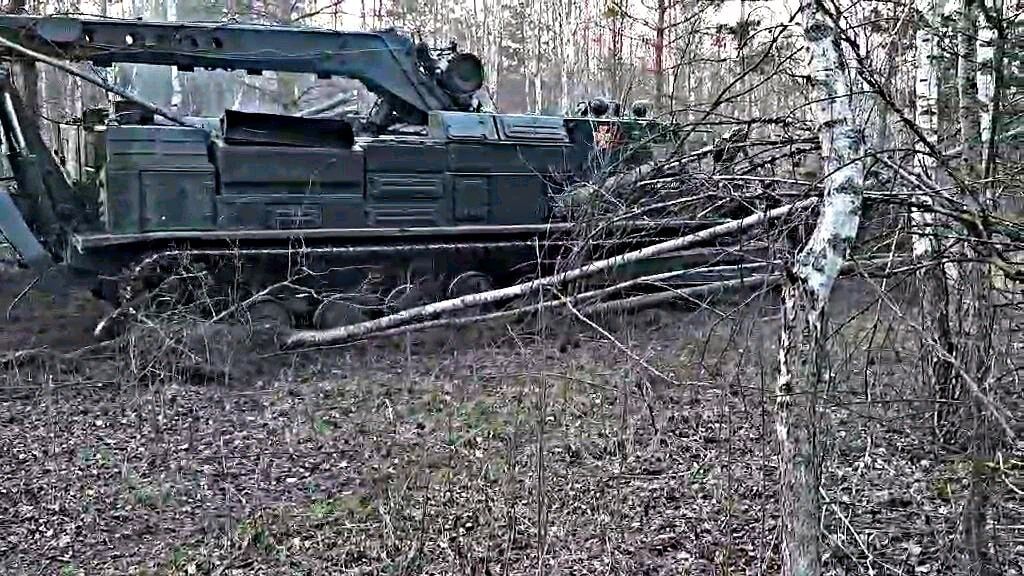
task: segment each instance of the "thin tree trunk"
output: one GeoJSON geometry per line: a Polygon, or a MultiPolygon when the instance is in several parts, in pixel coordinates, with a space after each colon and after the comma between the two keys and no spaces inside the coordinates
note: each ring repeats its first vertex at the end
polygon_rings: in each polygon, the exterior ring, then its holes
{"type": "Polygon", "coordinates": [[[665,90],[664,83],[665,79],[664,66],[664,58],[667,12],[669,8],[667,0],[658,0],[656,10],[656,23],[654,43],[654,71],[655,89],[654,112],[662,112],[665,108],[664,98],[665,96],[665,90]]]}
{"type": "MultiPolygon", "coordinates": [[[[185,115],[186,111],[181,110],[183,95],[183,84],[179,69],[175,66],[170,67],[171,81],[171,93],[170,108],[185,115]]],[[[165,8],[166,12],[166,20],[170,22],[178,21],[178,0],[166,0],[165,8]]]]}
{"type": "Polygon", "coordinates": [[[961,156],[961,164],[967,177],[974,179],[980,174],[976,172],[980,159],[977,155],[979,151],[980,122],[978,104],[979,89],[978,85],[977,56],[977,16],[974,4],[976,0],[961,0],[958,36],[958,55],[957,64],[960,130],[962,147],[961,156]]]}
{"type": "Polygon", "coordinates": [[[779,355],[780,371],[777,383],[776,430],[780,446],[779,493],[781,507],[783,576],[818,576],[821,572],[819,541],[820,502],[819,498],[821,422],[819,396],[828,378],[826,342],[827,307],[833,286],[857,233],[860,221],[863,187],[862,140],[854,121],[850,80],[834,25],[820,13],[816,3],[804,7],[804,35],[811,55],[810,66],[815,92],[813,97],[821,144],[823,165],[826,175],[824,196],[817,226],[789,273],[784,293],[784,311],[779,355]]]}
{"type": "Polygon", "coordinates": [[[545,28],[543,21],[544,11],[546,4],[539,2],[535,2],[536,18],[534,30],[535,38],[535,50],[532,74],[534,94],[534,106],[533,110],[538,113],[543,113],[544,103],[543,80],[543,69],[544,47],[543,36],[545,28]]]}
{"type": "MultiPolygon", "coordinates": [[[[962,97],[961,111],[962,157],[969,167],[966,171],[974,180],[985,179],[975,188],[974,206],[981,210],[999,210],[989,179],[995,176],[995,139],[999,102],[1002,41],[997,24],[1002,15],[1002,0],[962,0],[960,49],[963,54],[980,59],[980,66],[964,68],[961,79],[961,93],[968,91],[967,97],[962,97]],[[977,22],[979,9],[982,14],[980,31],[977,22]]],[[[961,287],[960,304],[961,327],[959,337],[961,363],[976,382],[985,385],[992,370],[994,332],[997,328],[994,285],[991,267],[983,263],[978,250],[968,245],[969,258],[961,287]]],[[[986,468],[972,465],[969,489],[962,518],[964,560],[963,573],[969,576],[990,576],[998,573],[989,550],[992,544],[987,525],[991,506],[992,484],[986,468]]],[[[970,453],[974,462],[987,462],[994,458],[995,449],[990,432],[990,420],[981,401],[972,395],[969,410],[965,410],[962,418],[963,426],[970,434],[970,453]]]]}
{"type": "Polygon", "coordinates": [[[1002,11],[1002,0],[977,0],[982,13],[981,24],[978,34],[976,54],[978,58],[977,85],[977,96],[980,112],[980,122],[981,152],[984,176],[988,177],[991,170],[993,145],[993,127],[996,117],[996,83],[997,57],[1001,55],[996,49],[997,39],[996,20],[1002,11]]]}
{"type": "MultiPolygon", "coordinates": [[[[924,136],[933,142],[937,140],[938,129],[939,75],[939,51],[936,45],[936,30],[940,0],[917,0],[917,7],[922,17],[923,25],[918,27],[916,34],[917,61],[916,66],[916,101],[915,120],[924,136]]],[[[914,243],[915,254],[922,256],[932,255],[938,251],[934,237],[934,215],[927,210],[917,210],[912,215],[919,234],[914,243]]],[[[935,181],[936,159],[925,153],[916,154],[918,170],[930,180],[935,181]]],[[[933,199],[927,195],[919,199],[921,204],[930,205],[933,199]]]]}
{"type": "MultiPolygon", "coordinates": [[[[940,261],[943,256],[939,239],[940,228],[933,213],[928,208],[935,200],[926,193],[919,196],[918,203],[926,208],[913,210],[911,214],[915,230],[914,253],[921,265],[918,284],[922,293],[920,312],[921,325],[926,329],[921,350],[923,381],[929,393],[935,396],[934,425],[938,440],[949,443],[952,430],[947,424],[954,421],[952,401],[955,397],[953,367],[946,359],[956,354],[950,326],[949,301],[949,268],[940,261]]],[[[916,34],[916,109],[915,120],[924,136],[932,142],[937,142],[938,128],[939,74],[940,54],[937,45],[937,29],[942,0],[916,0],[921,19],[916,34]]],[[[916,156],[918,170],[930,180],[936,181],[936,160],[926,152],[919,152],[916,156]]]]}
{"type": "MultiPolygon", "coordinates": [[[[82,87],[83,108],[88,108],[101,107],[107,105],[107,96],[105,91],[93,85],[83,82],[82,87]]],[[[106,17],[108,8],[107,0],[100,0],[97,4],[100,16],[106,17]]],[[[109,75],[106,74],[106,70],[98,67],[93,71],[98,75],[101,75],[104,80],[109,80],[109,75]]],[[[89,65],[82,65],[83,69],[89,65]]]]}

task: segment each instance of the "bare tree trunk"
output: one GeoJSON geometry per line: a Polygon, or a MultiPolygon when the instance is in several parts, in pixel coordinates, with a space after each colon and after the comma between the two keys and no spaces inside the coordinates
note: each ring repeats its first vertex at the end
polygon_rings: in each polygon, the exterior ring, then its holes
{"type": "MultiPolygon", "coordinates": [[[[186,111],[181,110],[183,93],[182,80],[179,70],[176,66],[170,67],[171,81],[171,93],[170,108],[182,114],[186,114],[186,111]]],[[[178,20],[178,0],[165,0],[166,20],[169,22],[173,22],[178,20]]]]}
{"type": "Polygon", "coordinates": [[[784,311],[779,355],[780,371],[777,383],[776,429],[780,446],[779,482],[783,546],[783,576],[818,576],[821,572],[819,541],[820,430],[819,395],[828,378],[826,342],[827,307],[833,286],[858,231],[863,191],[862,140],[853,118],[850,79],[834,25],[818,11],[817,4],[804,5],[804,35],[811,55],[810,66],[815,92],[813,99],[821,144],[823,165],[826,173],[824,198],[816,228],[789,273],[784,294],[784,311]]]}
{"type": "MultiPolygon", "coordinates": [[[[107,96],[105,91],[89,83],[81,82],[82,90],[83,108],[90,108],[103,106],[107,104],[107,96]]],[[[108,8],[106,0],[99,0],[97,4],[100,16],[106,17],[108,8]]],[[[97,68],[94,72],[106,80],[110,80],[104,69],[97,68]]],[[[87,64],[82,67],[89,65],[87,64]]]]}
{"type": "MultiPolygon", "coordinates": [[[[964,564],[962,573],[966,576],[993,576],[999,572],[993,565],[989,548],[992,543],[988,531],[988,516],[991,506],[992,486],[988,471],[982,463],[993,461],[995,452],[988,413],[980,399],[971,394],[968,408],[963,411],[961,421],[969,434],[969,453],[971,462],[970,485],[963,510],[961,550],[964,564]]],[[[987,394],[987,382],[992,369],[993,339],[992,333],[995,329],[995,311],[992,300],[993,292],[989,266],[982,262],[968,262],[959,293],[961,324],[958,336],[960,361],[971,377],[983,387],[982,391],[987,394]]],[[[976,250],[968,248],[970,255],[977,256],[976,250]]]]}
{"type": "Polygon", "coordinates": [[[1002,0],[976,0],[982,13],[981,26],[978,31],[976,52],[978,60],[977,81],[977,98],[980,111],[980,137],[982,142],[981,149],[983,172],[986,176],[991,162],[990,144],[992,140],[995,113],[996,73],[996,28],[995,23],[997,8],[1001,14],[1002,0]]]}
{"type": "Polygon", "coordinates": [[[535,51],[532,71],[531,76],[533,81],[534,97],[534,106],[533,110],[538,113],[543,113],[544,103],[543,80],[543,69],[544,47],[543,36],[545,28],[543,21],[544,12],[546,3],[536,2],[535,7],[536,18],[534,27],[535,41],[535,51]]]}
{"type": "MultiPolygon", "coordinates": [[[[961,93],[968,92],[961,99],[962,158],[969,167],[965,172],[980,184],[971,187],[976,198],[965,199],[978,210],[999,210],[991,182],[995,174],[995,141],[1001,87],[1002,39],[998,25],[1002,15],[1002,0],[962,0],[960,50],[963,58],[977,56],[980,66],[965,67],[960,78],[961,93]],[[976,19],[981,12],[981,30],[976,19]]],[[[969,375],[985,388],[992,370],[994,332],[997,328],[993,272],[975,247],[967,246],[969,258],[962,283],[961,303],[960,358],[969,375]]],[[[969,576],[986,576],[998,574],[990,549],[994,544],[988,533],[988,519],[993,491],[992,480],[984,466],[971,466],[970,485],[963,511],[962,526],[963,573],[969,576]]],[[[969,434],[969,452],[974,462],[992,462],[996,449],[990,430],[990,418],[980,400],[972,394],[969,410],[965,410],[961,421],[969,434]]]]}
{"type": "Polygon", "coordinates": [[[977,144],[980,134],[980,124],[978,104],[978,74],[976,62],[977,56],[977,16],[974,4],[976,0],[961,0],[958,36],[958,55],[957,64],[960,130],[962,147],[961,164],[967,176],[976,178],[978,174],[974,172],[978,166],[979,160],[977,154],[980,148],[977,144]]]}
{"type": "MultiPolygon", "coordinates": [[[[951,430],[948,425],[952,417],[955,397],[953,367],[947,359],[956,354],[950,326],[948,268],[940,261],[943,256],[935,214],[927,208],[935,200],[925,192],[918,197],[918,203],[925,207],[911,211],[911,217],[915,228],[914,253],[921,265],[918,284],[921,291],[920,321],[925,330],[921,353],[923,380],[926,388],[935,398],[934,427],[939,441],[950,441],[951,430]]],[[[945,0],[916,0],[922,23],[916,31],[916,122],[926,138],[935,144],[938,134],[939,70],[940,55],[937,42],[938,15],[945,0]]],[[[918,170],[933,182],[936,178],[936,160],[926,152],[916,154],[918,170]]]]}
{"type": "Polygon", "coordinates": [[[667,12],[669,8],[667,0],[658,0],[656,10],[656,22],[654,44],[653,48],[654,52],[654,70],[653,70],[655,85],[654,112],[662,112],[665,108],[665,104],[664,100],[665,94],[664,79],[665,81],[664,63],[664,59],[666,28],[666,20],[667,12]]]}

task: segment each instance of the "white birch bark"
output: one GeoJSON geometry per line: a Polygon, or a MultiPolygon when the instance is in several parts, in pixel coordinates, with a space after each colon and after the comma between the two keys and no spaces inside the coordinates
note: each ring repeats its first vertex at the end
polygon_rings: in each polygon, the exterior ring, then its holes
{"type": "MultiPolygon", "coordinates": [[[[937,398],[934,414],[935,431],[941,436],[946,430],[944,423],[948,419],[947,408],[952,405],[944,401],[955,397],[953,369],[947,358],[955,352],[950,320],[950,287],[958,273],[952,263],[942,263],[937,261],[941,254],[940,227],[935,215],[929,208],[936,200],[926,191],[922,190],[915,199],[922,208],[911,210],[911,217],[914,228],[914,256],[919,264],[918,283],[921,294],[920,314],[927,342],[922,344],[923,379],[927,393],[937,398]]],[[[915,38],[916,49],[915,120],[923,136],[934,145],[938,139],[939,67],[941,56],[937,43],[939,19],[945,5],[945,0],[915,0],[919,18],[915,38]]],[[[916,164],[919,172],[932,181],[939,180],[936,159],[929,155],[923,143],[917,142],[916,164]]]]}
{"type": "Polygon", "coordinates": [[[817,10],[817,3],[804,5],[804,35],[810,54],[809,66],[814,88],[812,98],[820,138],[825,190],[817,226],[793,266],[784,292],[784,311],[779,353],[780,372],[776,385],[776,431],[780,447],[779,478],[783,547],[782,552],[783,576],[818,576],[821,572],[819,541],[820,502],[819,497],[820,469],[818,396],[828,375],[824,365],[826,312],[831,291],[859,228],[863,191],[862,140],[853,115],[852,84],[833,23],[817,10]]]}
{"type": "Polygon", "coordinates": [[[994,19],[1002,16],[1003,0],[976,0],[981,8],[982,15],[979,19],[977,45],[978,68],[977,73],[977,95],[980,118],[981,159],[983,175],[989,177],[992,164],[991,153],[993,149],[992,142],[996,111],[996,81],[995,66],[997,37],[994,19]]]}
{"type": "MultiPolygon", "coordinates": [[[[916,69],[916,100],[915,121],[920,128],[923,135],[932,142],[936,142],[938,133],[939,69],[939,51],[936,44],[936,27],[943,0],[916,0],[916,6],[920,14],[922,24],[917,27],[915,40],[917,56],[916,69]]],[[[935,221],[933,213],[926,209],[912,211],[912,221],[917,229],[913,246],[915,257],[926,258],[937,252],[934,230],[935,221]]],[[[923,151],[916,155],[917,169],[922,174],[934,182],[935,176],[936,160],[923,151]]],[[[932,204],[932,198],[925,193],[917,198],[918,203],[928,207],[932,204]]]]}
{"type": "Polygon", "coordinates": [[[967,175],[975,177],[981,173],[976,171],[979,158],[979,108],[978,104],[979,82],[982,76],[977,69],[977,47],[979,43],[977,36],[977,12],[975,8],[975,0],[959,0],[958,50],[957,59],[957,77],[961,142],[961,164],[967,175]]]}
{"type": "Polygon", "coordinates": [[[859,226],[863,188],[862,138],[853,115],[853,100],[851,78],[847,72],[846,63],[837,42],[833,25],[812,12],[804,23],[804,35],[811,52],[810,66],[814,83],[815,119],[818,123],[823,168],[826,175],[824,198],[817,227],[798,258],[795,272],[812,290],[819,299],[827,299],[850,246],[854,240],[859,226]]]}
{"type": "Polygon", "coordinates": [[[544,102],[543,79],[543,64],[545,43],[544,38],[547,28],[544,21],[547,6],[545,3],[535,2],[533,11],[535,18],[533,23],[534,27],[534,56],[532,72],[534,106],[533,111],[539,114],[543,112],[544,102]]]}

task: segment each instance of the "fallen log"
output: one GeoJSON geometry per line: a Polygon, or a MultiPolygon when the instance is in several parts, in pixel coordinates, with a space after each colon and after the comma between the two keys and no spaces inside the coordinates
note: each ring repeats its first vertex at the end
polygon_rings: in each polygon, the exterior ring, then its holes
{"type": "MultiPolygon", "coordinates": [[[[666,272],[639,277],[607,287],[589,291],[563,298],[553,299],[544,302],[512,309],[465,317],[448,317],[404,325],[366,335],[368,337],[384,338],[419,331],[443,327],[448,328],[483,324],[500,320],[509,320],[532,313],[577,303],[595,300],[622,290],[639,285],[661,283],[699,271],[718,271],[733,270],[738,271],[750,265],[725,266],[690,269],[666,272]]],[[[674,290],[675,294],[696,296],[712,290],[717,286],[727,289],[733,286],[734,279],[674,290]]],[[[763,267],[764,263],[753,266],[763,267]]],[[[743,279],[747,280],[754,275],[743,279]]]]}
{"type": "Polygon", "coordinates": [[[686,248],[725,235],[753,227],[770,220],[782,217],[795,210],[810,207],[817,203],[818,198],[810,198],[768,211],[718,225],[683,237],[662,242],[634,251],[601,260],[564,272],[508,287],[441,301],[409,309],[373,320],[326,330],[301,330],[292,332],[285,337],[282,345],[283,349],[338,344],[374,333],[391,329],[416,320],[527,295],[540,288],[566,283],[627,264],[676,250],[686,248]]]}

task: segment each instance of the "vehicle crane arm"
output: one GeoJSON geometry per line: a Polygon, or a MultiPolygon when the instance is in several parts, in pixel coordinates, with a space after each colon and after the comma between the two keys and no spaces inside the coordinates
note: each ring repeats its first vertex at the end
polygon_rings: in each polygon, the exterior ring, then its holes
{"type": "MultiPolygon", "coordinates": [[[[253,74],[269,71],[315,74],[319,78],[344,77],[359,80],[380,99],[379,123],[387,124],[392,114],[395,121],[425,126],[429,112],[437,110],[468,110],[472,105],[472,96],[483,84],[482,62],[470,53],[456,53],[442,65],[425,46],[394,30],[370,32],[329,30],[233,23],[161,22],[49,16],[0,16],[0,36],[38,53],[64,60],[89,62],[102,67],[123,63],[175,66],[184,72],[198,68],[248,71],[253,74]]],[[[0,56],[18,56],[13,51],[0,48],[0,56]]]]}

